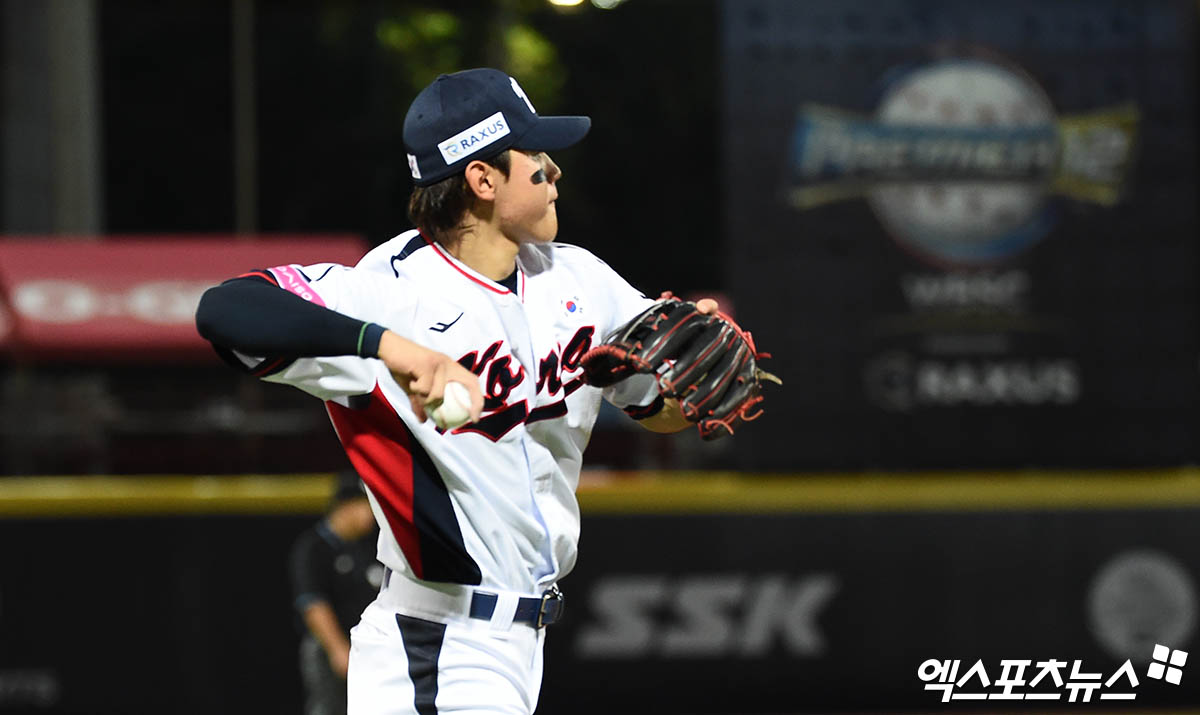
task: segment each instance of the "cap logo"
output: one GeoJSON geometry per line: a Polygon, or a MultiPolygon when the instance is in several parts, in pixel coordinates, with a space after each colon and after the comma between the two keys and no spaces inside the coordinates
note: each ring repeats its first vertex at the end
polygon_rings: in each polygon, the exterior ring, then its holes
{"type": "Polygon", "coordinates": [[[438,148],[447,165],[452,164],[474,154],[499,140],[510,133],[509,124],[502,112],[498,112],[459,133],[439,143],[438,148]]]}
{"type": "Polygon", "coordinates": [[[510,80],[512,88],[515,94],[523,100],[528,107],[531,113],[536,114],[536,111],[528,97],[524,91],[513,77],[510,76],[510,80]]]}
{"type": "Polygon", "coordinates": [[[421,179],[421,175],[416,157],[412,154],[407,154],[408,163],[410,170],[413,179],[421,179]]]}

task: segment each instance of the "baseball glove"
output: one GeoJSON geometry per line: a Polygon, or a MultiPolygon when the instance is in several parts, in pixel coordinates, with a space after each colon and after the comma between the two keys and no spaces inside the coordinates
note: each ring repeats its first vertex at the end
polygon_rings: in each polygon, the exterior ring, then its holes
{"type": "Polygon", "coordinates": [[[761,415],[761,409],[750,411],[763,400],[761,385],[764,380],[782,384],[779,378],[758,368],[758,360],[771,356],[757,351],[752,336],[724,314],[706,315],[698,311],[695,303],[683,301],[666,293],[661,300],[614,332],[603,344],[587,352],[581,360],[588,384],[598,387],[607,387],[635,374],[652,374],[656,376],[662,397],[678,399],[683,416],[697,425],[701,436],[708,441],[733,432],[733,423],[740,419],[750,421],[761,415]]]}

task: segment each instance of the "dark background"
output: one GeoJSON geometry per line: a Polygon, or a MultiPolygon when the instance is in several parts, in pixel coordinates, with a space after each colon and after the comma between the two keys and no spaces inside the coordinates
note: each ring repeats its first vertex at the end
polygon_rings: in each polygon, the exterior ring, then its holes
{"type": "MultiPolygon", "coordinates": [[[[981,479],[1018,472],[1040,479],[1107,479],[1097,471],[1121,469],[1122,484],[1178,471],[1178,509],[1055,504],[1055,510],[938,505],[910,512],[764,513],[651,515],[637,505],[585,516],[582,561],[567,581],[569,619],[551,633],[542,712],[696,712],[945,711],[914,675],[923,658],[1079,658],[1108,674],[1120,660],[1102,646],[1086,615],[1097,572],[1119,554],[1153,552],[1175,561],[1191,584],[1179,606],[1151,570],[1132,574],[1117,622],[1151,639],[1165,620],[1195,611],[1200,398],[1196,114],[1196,3],[1191,0],[956,3],[944,0],[627,0],[611,10],[551,7],[545,0],[181,1],[0,0],[3,68],[0,229],[5,236],[143,236],[166,242],[173,235],[359,234],[371,246],[405,230],[409,178],[399,129],[411,98],[440,72],[495,65],[516,75],[542,114],[589,114],[594,126],[586,141],[561,153],[560,239],[590,248],[646,293],[717,294],[773,357],[763,364],[786,383],[768,387],[765,416],[721,442],[646,434],[614,411],[602,412],[585,459],[589,469],[723,471],[735,496],[761,471],[792,480],[796,495],[830,472],[851,492],[860,479],[896,480],[931,470],[981,479]],[[1108,206],[1054,192],[1046,200],[1052,226],[1029,247],[983,264],[936,263],[905,249],[859,193],[801,211],[786,203],[793,181],[792,149],[803,107],[814,104],[869,120],[900,75],[956,54],[981,54],[1017,69],[1049,99],[1057,122],[1129,104],[1137,109],[1137,146],[1118,201],[1108,206]],[[763,657],[668,658],[650,655],[607,660],[579,657],[578,635],[599,621],[592,594],[621,577],[660,579],[672,589],[706,578],[796,579],[827,573],[839,586],[819,622],[828,650],[801,658],[778,643],[763,657]],[[52,30],[89,15],[99,202],[90,221],[64,221],[53,188],[64,175],[54,102],[82,95],[54,86],[56,63],[75,56],[52,30]],[[920,366],[945,365],[969,375],[1066,364],[1076,372],[1078,395],[1062,401],[920,400],[920,366]],[[911,280],[987,280],[1018,275],[1029,290],[1013,311],[914,306],[903,289],[911,280]],[[253,53],[247,66],[235,61],[237,9],[249,10],[253,53]],[[880,401],[874,381],[880,364],[909,398],[908,403],[880,401]],[[250,87],[250,137],[238,135],[238,86],[250,87]]],[[[0,677],[59,683],[53,699],[29,713],[297,712],[301,700],[284,554],[315,513],[268,514],[254,516],[69,516],[0,519],[0,677]]],[[[0,355],[0,472],[11,485],[30,475],[284,474],[338,471],[346,462],[321,405],[300,392],[238,376],[218,363],[0,355]]],[[[1198,703],[1190,668],[1180,689],[1143,678],[1134,710],[1198,703]]],[[[678,606],[662,603],[645,620],[658,635],[686,621],[678,606]]],[[[1170,646],[1194,650],[1195,625],[1170,646]]],[[[724,611],[737,630],[748,600],[724,611]]]]}
{"type": "MultiPolygon", "coordinates": [[[[1196,462],[1200,421],[1195,110],[1195,3],[1171,0],[1135,4],[1061,3],[841,2],[630,0],[606,12],[590,5],[556,8],[541,0],[493,2],[253,3],[251,63],[236,65],[230,3],[107,2],[95,4],[96,62],[103,234],[341,232],[378,244],[409,227],[404,208],[410,188],[399,127],[412,96],[438,72],[488,64],[505,65],[522,81],[542,113],[585,113],[594,119],[590,137],[556,157],[564,169],[559,239],[589,247],[646,293],[717,294],[757,338],[785,385],[768,387],[767,419],[709,451],[681,442],[659,461],[596,454],[609,466],[695,466],[766,470],[1163,466],[1196,462]],[[800,210],[788,206],[791,143],[800,109],[814,104],[867,118],[899,74],[955,55],[986,57],[1024,75],[1051,103],[1056,123],[1125,105],[1137,111],[1136,146],[1117,201],[1109,206],[1051,191],[1044,205],[1050,228],[1027,248],[984,263],[954,265],[924,259],[895,241],[866,200],[859,197],[800,210]],[[890,381],[917,392],[922,368],[932,363],[951,373],[961,367],[986,385],[988,369],[1039,379],[1066,370],[1077,394],[1061,401],[915,401],[902,408],[879,403],[877,383],[890,381]],[[983,279],[1015,275],[1028,284],[1018,310],[924,308],[907,304],[903,286],[913,279],[983,279]],[[239,148],[235,128],[237,76],[250,83],[251,148],[239,148]],[[256,158],[251,206],[239,208],[238,151],[256,158]],[[994,342],[981,350],[930,347],[965,336],[994,342]]],[[[193,471],[260,470],[259,447],[223,430],[210,416],[214,393],[229,392],[234,409],[318,409],[299,394],[273,395],[237,379],[213,368],[138,365],[133,381],[121,368],[70,367],[106,402],[128,407],[82,420],[72,459],[25,453],[22,440],[5,456],[3,471],[171,471],[169,464],[135,463],[116,440],[137,439],[138,424],[166,423],[140,395],[172,393],[174,408],[195,426],[187,435],[221,442],[203,453],[250,455],[250,462],[189,461],[193,471]]],[[[47,409],[29,385],[60,382],[56,367],[25,362],[6,372],[5,412],[30,414],[47,409]]],[[[319,446],[274,469],[337,468],[337,450],[319,446]]],[[[327,446],[319,416],[276,438],[327,446]]],[[[611,426],[623,439],[621,420],[604,419],[598,446],[611,426]]],[[[10,216],[8,233],[39,232],[10,216]]],[[[9,11],[9,23],[29,18],[9,11]]]]}
{"type": "MultiPolygon", "coordinates": [[[[255,5],[256,85],[261,193],[259,230],[266,232],[354,232],[377,244],[409,228],[405,210],[411,186],[400,132],[407,107],[429,73],[440,64],[438,50],[456,59],[445,71],[485,65],[498,26],[506,18],[540,33],[554,48],[558,62],[546,71],[558,80],[548,87],[538,76],[519,76],[540,113],[586,114],[594,120],[588,139],[555,158],[563,169],[559,239],[589,247],[645,290],[714,288],[723,280],[717,253],[722,232],[717,129],[717,9],[714,4],[674,0],[633,3],[606,13],[587,6],[559,12],[543,1],[506,3],[516,9],[503,14],[499,4],[458,0],[427,5],[405,2],[262,2],[255,5]],[[423,8],[456,15],[459,29],[422,57],[389,48],[378,39],[381,29],[423,8]]],[[[104,115],[107,233],[234,231],[230,21],[228,3],[107,2],[99,4],[104,115]]]]}
{"type": "MultiPolygon", "coordinates": [[[[1200,342],[1197,283],[1195,3],[877,2],[751,2],[724,4],[724,160],[728,235],[726,283],[746,316],[789,316],[752,325],[761,344],[777,352],[773,366],[788,379],[779,394],[794,419],[767,421],[744,437],[739,465],[747,468],[1056,467],[1194,463],[1200,431],[1200,342]],[[1052,227],[1032,247],[977,264],[924,259],[894,240],[862,197],[799,210],[787,206],[789,149],[800,106],[815,104],[870,118],[885,91],[905,71],[948,59],[980,57],[1022,73],[1046,94],[1059,120],[1132,104],[1140,114],[1136,152],[1121,198],[1110,207],[1051,191],[1046,204],[1052,227]],[[868,387],[873,367],[888,359],[913,367],[927,361],[981,371],[993,364],[1037,369],[1066,361],[1074,366],[1079,398],[1069,402],[924,402],[914,394],[906,407],[880,405],[868,387]],[[924,308],[907,305],[902,286],[914,277],[993,276],[1024,275],[1029,287],[1024,305],[1013,311],[978,305],[924,308]],[[962,338],[989,338],[996,348],[936,348],[962,338]]],[[[915,394],[918,380],[900,367],[897,379],[915,394]]]]}
{"type": "MultiPolygon", "coordinates": [[[[1003,659],[1082,661],[1081,672],[1101,672],[1105,681],[1130,657],[1140,685],[1098,690],[1089,704],[1067,702],[1067,689],[1016,687],[1015,692],[1061,692],[1063,702],[991,702],[988,712],[1099,711],[1144,712],[1196,704],[1198,688],[1190,660],[1179,687],[1145,677],[1150,649],[1163,621],[1179,622],[1180,593],[1142,567],[1122,579],[1121,599],[1105,607],[1128,613],[1133,654],[1116,652],[1101,639],[1091,605],[1106,566],[1132,553],[1171,559],[1196,583],[1196,509],[900,513],[635,516],[605,513],[584,518],[584,559],[565,583],[568,617],[547,632],[545,677],[539,713],[606,713],[959,712],[973,703],[941,704],[941,691],[925,691],[916,671],[926,659],[962,660],[959,678],[979,659],[994,682],[1003,659]],[[672,653],[663,646],[672,631],[720,644],[672,653]],[[756,617],[766,619],[764,647],[741,649],[756,617]],[[816,583],[823,594],[804,615],[794,616],[798,604],[816,583]],[[598,632],[618,644],[602,653],[582,646],[598,632]],[[1100,702],[1101,692],[1135,692],[1133,703],[1100,702]],[[783,624],[794,618],[807,624],[795,645],[783,624]],[[763,599],[776,606],[764,617],[763,599]]],[[[295,713],[301,704],[295,624],[282,605],[291,601],[282,555],[311,520],[309,516],[253,516],[6,520],[0,524],[0,538],[26,546],[0,553],[0,570],[23,578],[4,582],[0,610],[0,673],[55,683],[47,702],[8,692],[0,711],[36,713],[295,713]]],[[[954,692],[1000,692],[974,682],[954,692]]]]}
{"type": "MultiPolygon", "coordinates": [[[[585,141],[554,156],[564,171],[559,204],[560,240],[588,247],[647,294],[720,292],[725,283],[718,116],[718,6],[681,0],[638,0],[605,12],[589,5],[556,9],[543,0],[420,2],[117,2],[93,3],[100,198],[94,225],[59,228],[47,192],[23,189],[27,177],[11,170],[10,202],[46,201],[45,212],[0,210],[0,229],[10,234],[150,236],[176,234],[263,235],[331,232],[357,234],[372,246],[411,228],[405,210],[411,187],[401,136],[402,120],[414,95],[438,74],[478,66],[504,66],[519,78],[540,113],[589,115],[594,125],[585,141]],[[235,86],[238,71],[251,86],[254,198],[239,218],[235,86]],[[234,9],[251,7],[253,54],[248,67],[234,66],[234,9]]],[[[221,473],[337,470],[345,462],[321,406],[299,392],[242,378],[216,361],[167,364],[151,359],[81,363],[75,357],[31,361],[0,352],[1,473],[221,473]]],[[[700,458],[731,461],[731,446],[683,457],[696,440],[654,447],[618,412],[605,412],[592,445],[593,466],[691,466],[700,458]]],[[[43,145],[46,155],[24,159],[51,185],[54,135],[44,133],[49,119],[32,112],[11,125],[10,142],[43,145]]],[[[3,16],[15,40],[26,35],[47,45],[55,15],[23,0],[11,0],[3,16]]],[[[17,72],[50,49],[36,45],[9,64],[17,72]]]]}

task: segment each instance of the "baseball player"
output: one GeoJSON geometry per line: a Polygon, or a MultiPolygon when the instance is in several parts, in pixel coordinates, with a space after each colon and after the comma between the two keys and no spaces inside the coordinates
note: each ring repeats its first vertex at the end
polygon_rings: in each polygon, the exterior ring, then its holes
{"type": "MultiPolygon", "coordinates": [[[[677,401],[661,394],[654,374],[635,374],[603,389],[586,384],[582,359],[609,334],[654,304],[587,250],[556,242],[559,167],[546,152],[570,146],[586,136],[589,118],[540,116],[516,80],[496,69],[474,69],[439,77],[414,99],[402,130],[415,187],[408,210],[416,226],[367,253],[356,265],[286,265],[252,271],[206,292],[197,312],[198,329],[228,361],[268,381],[292,385],[324,401],[339,439],[364,482],[379,529],[378,558],[386,567],[383,587],[352,632],[349,665],[349,712],[355,715],[452,712],[533,713],[539,696],[544,628],[561,617],[563,600],[556,584],[575,564],[580,518],[575,494],[584,450],[603,398],[624,409],[652,431],[673,432],[689,426],[677,401]],[[442,429],[428,416],[441,404],[448,381],[462,383],[469,395],[469,423],[442,429]]],[[[695,304],[700,315],[715,315],[717,303],[708,299],[695,304]]]]}
{"type": "Polygon", "coordinates": [[[374,598],[382,583],[382,568],[375,559],[376,526],[370,506],[358,475],[350,469],[339,474],[328,510],[322,519],[300,534],[293,544],[289,560],[289,569],[302,635],[299,652],[300,671],[307,695],[304,708],[305,715],[345,715],[347,706],[346,678],[350,646],[349,633],[363,610],[374,598]]]}

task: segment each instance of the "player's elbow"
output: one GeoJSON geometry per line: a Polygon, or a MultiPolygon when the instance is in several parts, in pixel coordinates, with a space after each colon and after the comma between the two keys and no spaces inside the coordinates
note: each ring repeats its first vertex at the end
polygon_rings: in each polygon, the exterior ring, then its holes
{"type": "Polygon", "coordinates": [[[196,311],[195,318],[197,332],[205,339],[216,344],[224,344],[228,336],[223,335],[222,326],[227,323],[225,319],[231,310],[236,310],[223,286],[216,286],[205,291],[201,298],[196,311]]]}

